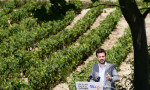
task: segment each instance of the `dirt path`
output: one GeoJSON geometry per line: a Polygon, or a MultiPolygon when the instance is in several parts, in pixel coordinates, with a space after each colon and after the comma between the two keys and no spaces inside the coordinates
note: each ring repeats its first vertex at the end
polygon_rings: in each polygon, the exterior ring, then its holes
{"type": "MultiPolygon", "coordinates": [[[[124,18],[122,17],[118,23],[116,29],[115,28],[113,32],[112,30],[112,34],[110,34],[108,39],[106,40],[105,41],[103,45],[100,47],[106,49],[107,51],[108,47],[111,48],[116,41],[117,43],[117,38],[121,37],[123,34],[124,30],[127,26],[127,23],[126,23],[124,18]]],[[[79,71],[77,72],[81,71],[82,68],[86,66],[87,63],[95,58],[95,53],[94,51],[93,55],[92,55],[85,61],[83,65],[79,66],[75,71],[79,71]]],[[[64,83],[62,83],[58,85],[54,88],[52,89],[55,90],[69,90],[68,85],[64,83]]],[[[103,15],[98,17],[93,25],[92,27],[91,25],[91,29],[92,29],[98,26],[98,22],[99,24],[101,20],[102,21],[100,18],[100,17],[103,18],[101,17],[105,18],[106,16],[106,14],[105,13],[100,15],[103,15]],[[97,21],[98,20],[100,21],[97,21]]],[[[67,78],[68,82],[71,81],[70,77],[73,73],[67,78]]],[[[105,9],[106,11],[106,12],[111,11],[110,8],[109,9],[105,9]]],[[[84,34],[86,34],[90,31],[88,31],[84,34]]]]}
{"type": "Polygon", "coordinates": [[[90,9],[83,9],[79,15],[77,15],[71,23],[71,24],[66,27],[66,29],[72,28],[77,22],[79,20],[83,18],[84,16],[90,9]]]}
{"type": "Polygon", "coordinates": [[[122,87],[123,88],[125,88],[125,90],[131,90],[131,85],[132,87],[131,81],[130,83],[129,79],[132,79],[133,69],[132,70],[133,66],[131,64],[132,61],[133,63],[134,53],[132,48],[132,52],[131,52],[128,54],[126,59],[122,62],[120,68],[119,66],[120,71],[118,73],[120,80],[120,81],[116,83],[118,85],[122,87]]]}
{"type": "Polygon", "coordinates": [[[115,42],[117,42],[119,37],[121,37],[123,35],[124,31],[125,28],[129,26],[128,25],[123,16],[118,23],[116,29],[114,29],[114,32],[113,30],[109,36],[109,38],[105,40],[105,41],[101,47],[102,48],[106,50],[112,48],[113,45],[114,47],[115,42]]]}
{"type": "Polygon", "coordinates": [[[84,35],[88,34],[90,30],[94,29],[101,24],[99,23],[102,22],[107,16],[107,15],[111,14],[109,13],[115,10],[115,8],[105,8],[104,10],[103,8],[103,13],[100,13],[102,14],[98,16],[93,24],[90,28],[90,29],[85,32],[84,35]]]}
{"type": "MultiPolygon", "coordinates": [[[[90,31],[94,29],[98,26],[99,26],[102,21],[107,17],[107,15],[111,14],[109,13],[115,10],[115,8],[105,8],[104,10],[103,8],[103,13],[100,13],[102,14],[98,16],[93,24],[90,28],[90,29],[86,31],[83,35],[87,35],[90,31]]],[[[76,45],[80,45],[78,43],[78,39],[75,44],[76,45]]]]}

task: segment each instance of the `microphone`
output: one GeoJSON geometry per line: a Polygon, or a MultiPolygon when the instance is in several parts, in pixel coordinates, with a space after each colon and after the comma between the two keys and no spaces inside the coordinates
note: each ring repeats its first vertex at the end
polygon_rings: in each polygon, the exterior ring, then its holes
{"type": "Polygon", "coordinates": [[[99,76],[96,81],[95,79],[95,82],[99,82],[100,78],[99,76]]]}
{"type": "Polygon", "coordinates": [[[92,76],[91,74],[87,80],[89,83],[92,78],[92,76]]]}

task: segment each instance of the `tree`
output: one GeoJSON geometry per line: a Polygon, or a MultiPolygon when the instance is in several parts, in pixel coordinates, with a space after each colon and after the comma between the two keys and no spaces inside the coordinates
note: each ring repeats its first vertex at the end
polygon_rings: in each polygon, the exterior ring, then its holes
{"type": "Polygon", "coordinates": [[[143,15],[142,13],[141,13],[136,4],[135,0],[119,0],[119,5],[120,3],[122,13],[124,16],[127,22],[128,23],[131,30],[133,43],[134,53],[134,89],[137,90],[149,90],[148,79],[148,55],[147,42],[145,26],[145,22],[144,20],[150,9],[148,8],[143,15]]]}

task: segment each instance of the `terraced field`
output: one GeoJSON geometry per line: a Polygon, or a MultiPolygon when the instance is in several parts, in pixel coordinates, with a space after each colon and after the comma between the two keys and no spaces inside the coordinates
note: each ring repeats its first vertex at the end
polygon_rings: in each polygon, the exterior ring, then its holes
{"type": "MultiPolygon", "coordinates": [[[[100,6],[88,8],[84,8],[84,4],[80,1],[76,0],[68,3],[65,8],[60,8],[66,11],[63,13],[57,9],[54,5],[48,1],[31,1],[20,3],[6,1],[3,7],[0,7],[0,44],[0,77],[1,75],[0,81],[4,83],[0,83],[0,89],[26,89],[31,90],[35,89],[64,90],[74,90],[73,84],[74,85],[76,81],[86,81],[87,78],[92,65],[98,61],[95,58],[95,50],[98,48],[104,48],[107,52],[108,56],[107,60],[112,63],[117,67],[118,73],[121,79],[120,83],[116,83],[117,87],[122,86],[122,88],[125,88],[124,80],[124,75],[128,75],[132,73],[131,64],[127,62],[133,61],[133,55],[131,35],[130,31],[126,22],[119,9],[114,7],[109,8],[104,6],[100,6]],[[75,8],[70,7],[71,4],[75,8]],[[70,8],[72,9],[65,9],[70,8]]],[[[150,34],[148,29],[150,24],[148,20],[150,16],[147,16],[146,20],[147,36],[148,40],[149,41],[150,34]]],[[[96,5],[102,2],[91,3],[91,7],[92,6],[96,5]]],[[[132,86],[130,82],[126,84],[128,84],[132,86]]],[[[150,43],[148,42],[148,46],[150,43]]]]}

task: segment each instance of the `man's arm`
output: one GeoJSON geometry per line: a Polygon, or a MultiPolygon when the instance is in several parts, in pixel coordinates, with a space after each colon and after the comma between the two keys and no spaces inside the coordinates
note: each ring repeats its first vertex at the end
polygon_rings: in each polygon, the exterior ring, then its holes
{"type": "Polygon", "coordinates": [[[112,82],[119,81],[120,80],[118,74],[117,75],[117,71],[114,65],[112,68],[112,75],[111,80],[112,82]]]}

